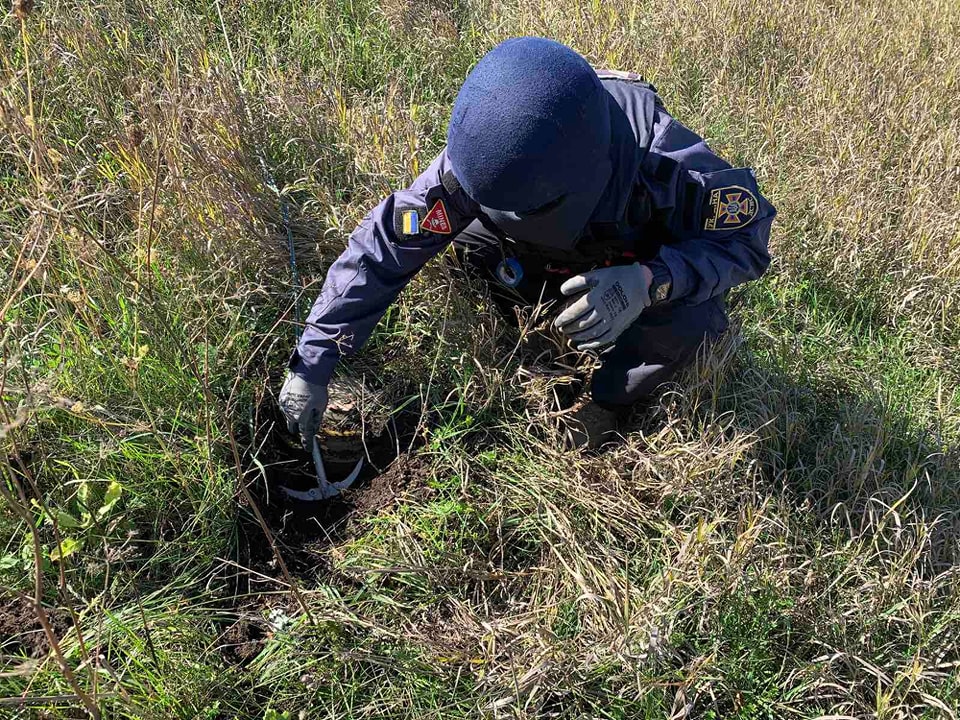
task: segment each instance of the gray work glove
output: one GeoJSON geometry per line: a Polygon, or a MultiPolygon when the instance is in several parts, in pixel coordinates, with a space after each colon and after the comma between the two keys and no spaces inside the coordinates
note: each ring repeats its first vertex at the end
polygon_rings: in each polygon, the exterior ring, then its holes
{"type": "Polygon", "coordinates": [[[590,271],[567,280],[561,287],[561,291],[566,297],[584,293],[567,306],[554,321],[554,325],[580,350],[590,350],[612,343],[634,322],[644,309],[651,304],[649,293],[653,277],[652,271],[646,266],[636,263],[628,266],[617,266],[590,271]]]}
{"type": "Polygon", "coordinates": [[[310,383],[299,375],[290,372],[280,392],[279,405],[288,422],[288,430],[292,433],[299,432],[304,449],[309,452],[327,406],[328,398],[327,386],[310,383]]]}

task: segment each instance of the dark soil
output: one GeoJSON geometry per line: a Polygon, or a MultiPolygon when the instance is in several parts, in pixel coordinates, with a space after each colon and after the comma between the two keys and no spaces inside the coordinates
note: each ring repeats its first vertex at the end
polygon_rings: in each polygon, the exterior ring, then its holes
{"type": "MultiPolygon", "coordinates": [[[[265,468],[266,482],[260,482],[250,488],[271,526],[282,530],[335,542],[342,538],[348,516],[376,510],[391,492],[388,488],[401,487],[410,471],[405,453],[416,443],[414,435],[419,418],[418,412],[401,413],[382,424],[376,434],[364,431],[357,422],[342,435],[355,435],[351,438],[321,435],[321,445],[325,470],[329,480],[335,483],[347,477],[361,459],[363,464],[360,474],[349,490],[332,500],[311,502],[288,497],[281,489],[308,490],[316,486],[315,468],[311,456],[300,447],[298,440],[289,434],[276,409],[271,406],[259,409],[263,418],[266,436],[257,439],[256,446],[262,448],[259,460],[265,468]]],[[[340,432],[345,429],[341,419],[340,432]]]]}
{"type": "Polygon", "coordinates": [[[264,646],[268,633],[265,623],[256,618],[240,617],[221,634],[218,647],[225,659],[236,665],[244,666],[256,657],[264,646]]]}
{"type": "Polygon", "coordinates": [[[376,514],[393,504],[406,491],[417,491],[421,497],[429,495],[431,491],[427,483],[430,470],[428,461],[416,456],[402,455],[395,460],[384,472],[372,478],[368,484],[346,492],[343,500],[352,506],[352,514],[358,518],[376,514]]]}
{"type": "MultiPolygon", "coordinates": [[[[282,557],[292,575],[311,580],[329,571],[323,563],[323,552],[328,546],[340,543],[353,537],[358,520],[377,514],[395,503],[405,492],[416,491],[423,495],[428,493],[429,462],[412,455],[402,454],[381,470],[367,461],[358,480],[338,497],[329,500],[313,502],[291,499],[273,487],[267,487],[264,493],[251,493],[271,531],[282,557]]],[[[248,549],[249,567],[267,576],[281,578],[282,572],[258,522],[253,516],[242,519],[242,527],[248,549]]],[[[289,472],[279,481],[292,486],[295,478],[305,490],[316,482],[315,475],[302,472],[298,475],[289,472]]],[[[331,480],[337,480],[337,466],[331,463],[326,467],[331,480]]]]}
{"type": "MultiPolygon", "coordinates": [[[[294,617],[301,611],[292,593],[277,594],[277,590],[289,585],[278,555],[294,583],[302,587],[313,587],[322,578],[329,578],[336,572],[326,564],[325,549],[353,537],[360,519],[374,515],[393,505],[406,492],[430,493],[427,483],[429,462],[403,452],[398,457],[396,435],[391,433],[377,443],[367,443],[368,457],[358,480],[339,497],[327,501],[307,502],[289,498],[278,489],[280,484],[304,490],[316,485],[311,458],[298,446],[280,438],[261,447],[270,448],[271,459],[263,464],[267,469],[267,480],[249,486],[250,494],[269,529],[278,550],[274,552],[251,507],[241,509],[233,565],[223,565],[216,570],[224,582],[223,605],[236,616],[223,624],[215,647],[229,664],[244,666],[259,654],[270,634],[270,627],[265,618],[271,608],[282,608],[294,617]]],[[[327,462],[326,469],[330,480],[338,481],[353,469],[354,461],[344,463],[327,462]]],[[[337,575],[339,584],[352,584],[355,580],[337,575]]],[[[398,445],[405,450],[409,445],[409,433],[406,442],[398,445]]]]}
{"type": "Polygon", "coordinates": [[[313,459],[288,432],[273,402],[259,407],[258,420],[259,431],[249,446],[258,448],[257,462],[265,471],[247,489],[254,504],[267,525],[277,549],[275,553],[252,507],[242,493],[239,499],[241,507],[235,553],[231,560],[237,564],[216,568],[234,602],[227,603],[234,608],[247,603],[251,597],[266,592],[275,593],[279,585],[287,585],[287,577],[277,555],[298,584],[310,586],[332,573],[325,560],[325,549],[351,538],[358,519],[377,513],[395,502],[398,496],[410,488],[426,488],[427,463],[407,456],[420,415],[412,412],[391,419],[378,437],[363,436],[362,441],[355,443],[351,455],[346,444],[324,458],[329,481],[338,482],[351,472],[360,458],[364,460],[361,473],[350,489],[333,499],[321,501],[306,501],[288,497],[280,487],[304,491],[317,486],[313,459]]]}
{"type": "MultiPolygon", "coordinates": [[[[26,598],[17,597],[4,601],[0,609],[0,646],[3,654],[15,654],[24,653],[34,658],[43,658],[50,652],[50,646],[40,623],[32,601],[26,598]]],[[[55,634],[58,638],[63,636],[71,626],[69,615],[64,612],[47,609],[46,614],[55,634]]]]}

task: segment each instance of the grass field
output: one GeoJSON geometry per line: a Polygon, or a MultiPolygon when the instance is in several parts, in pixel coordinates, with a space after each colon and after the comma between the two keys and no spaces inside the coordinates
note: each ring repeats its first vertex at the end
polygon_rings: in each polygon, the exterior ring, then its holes
{"type": "Polygon", "coordinates": [[[960,708],[960,7],[956,0],[583,2],[496,0],[318,0],[128,0],[15,2],[0,22],[0,672],[1,718],[740,718],[957,718],[960,708]],[[416,421],[409,449],[374,486],[313,519],[285,515],[270,481],[277,463],[276,395],[295,335],[294,299],[304,313],[355,223],[386,193],[409,182],[439,151],[458,84],[486,48],[517,34],[547,35],[571,45],[599,66],[638,71],[654,82],[671,111],[735,164],[752,166],[779,213],[769,274],[737,295],[732,332],[655,407],[636,416],[624,446],[594,457],[561,452],[547,420],[560,381],[529,372],[530,339],[504,323],[438,261],[418,276],[349,371],[377,381],[416,421]],[[289,204],[302,286],[292,287],[280,201],[263,179],[261,154],[289,204]]]}

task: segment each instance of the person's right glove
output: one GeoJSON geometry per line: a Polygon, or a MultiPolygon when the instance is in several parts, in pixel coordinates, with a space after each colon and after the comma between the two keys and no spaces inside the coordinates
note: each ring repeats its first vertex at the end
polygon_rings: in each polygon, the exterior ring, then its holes
{"type": "Polygon", "coordinates": [[[304,449],[311,452],[313,440],[319,429],[328,401],[328,391],[326,386],[310,383],[302,377],[290,371],[280,393],[279,405],[288,423],[288,430],[292,433],[299,432],[304,449]]]}
{"type": "Polygon", "coordinates": [[[647,266],[635,263],[628,266],[617,266],[590,271],[567,280],[560,288],[562,293],[567,296],[583,293],[559,314],[554,324],[580,350],[588,350],[612,343],[634,322],[644,309],[652,303],[649,294],[654,274],[647,266]]]}

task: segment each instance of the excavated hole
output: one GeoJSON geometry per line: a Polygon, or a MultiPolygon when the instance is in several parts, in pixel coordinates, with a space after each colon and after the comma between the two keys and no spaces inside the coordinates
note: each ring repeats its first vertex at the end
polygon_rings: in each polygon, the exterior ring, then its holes
{"type": "Polygon", "coordinates": [[[328,443],[331,436],[321,436],[328,478],[336,483],[351,471],[361,456],[365,463],[356,483],[339,497],[324,501],[308,502],[287,497],[278,488],[282,485],[303,491],[317,485],[312,458],[286,430],[286,425],[274,403],[265,403],[258,411],[257,433],[249,447],[257,447],[258,477],[247,488],[274,541],[275,551],[268,540],[252,507],[244,507],[239,515],[235,550],[230,563],[222,563],[213,571],[220,579],[221,601],[225,611],[215,649],[231,664],[245,666],[257,656],[273,632],[270,618],[275,612],[292,618],[302,611],[290,587],[289,580],[301,589],[314,587],[321,581],[335,579],[341,585],[355,582],[339,574],[327,563],[325,550],[352,537],[357,520],[381,512],[407,490],[430,493],[426,483],[430,464],[408,453],[419,441],[414,437],[420,417],[417,411],[397,413],[383,422],[380,434],[340,435],[353,440],[328,443]]]}
{"type": "Polygon", "coordinates": [[[298,438],[289,434],[282,416],[274,402],[265,401],[257,413],[257,430],[248,447],[256,448],[257,479],[248,485],[249,494],[273,537],[277,553],[270,545],[252,507],[240,513],[236,563],[244,569],[225,572],[232,595],[243,595],[276,589],[277,581],[286,581],[277,554],[293,577],[309,583],[331,572],[325,564],[323,551],[332,544],[337,544],[352,536],[351,521],[380,512],[410,485],[425,485],[426,464],[408,454],[420,440],[415,435],[420,418],[417,409],[387,415],[361,414],[358,408],[332,398],[320,436],[325,468],[330,482],[340,481],[352,471],[359,459],[364,460],[360,475],[350,488],[337,497],[321,501],[306,501],[286,496],[280,486],[302,491],[316,487],[317,481],[312,456],[301,448],[298,438]]]}

